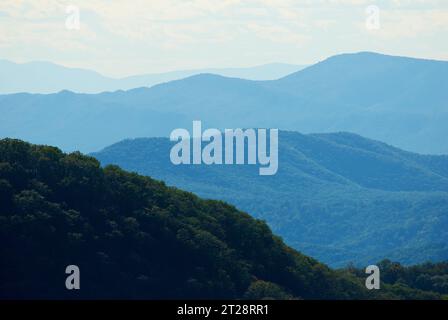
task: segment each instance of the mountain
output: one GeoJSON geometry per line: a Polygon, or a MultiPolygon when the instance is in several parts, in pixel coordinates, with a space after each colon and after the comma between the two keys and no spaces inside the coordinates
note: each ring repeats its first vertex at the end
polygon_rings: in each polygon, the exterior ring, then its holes
{"type": "MultiPolygon", "coordinates": [[[[0,271],[0,298],[5,299],[197,299],[223,298],[232,299],[293,299],[441,299],[444,289],[436,287],[442,280],[432,281],[429,275],[437,276],[445,265],[420,267],[421,275],[428,276],[429,289],[437,292],[425,291],[410,287],[405,283],[383,283],[380,290],[367,290],[364,285],[365,274],[357,276],[358,270],[336,271],[286,246],[281,239],[273,235],[267,225],[223,202],[203,200],[190,193],[166,186],[163,182],[126,172],[115,166],[109,166],[103,169],[95,159],[77,153],[65,154],[53,147],[32,145],[18,140],[5,139],[0,141],[0,253],[2,260],[0,271]],[[76,265],[80,271],[80,290],[66,290],[64,269],[69,265],[76,265]]],[[[408,269],[400,269],[401,273],[411,274],[408,269]]],[[[419,274],[413,271],[411,279],[416,279],[419,274]]],[[[395,274],[388,267],[386,274],[395,274]]]]}
{"type": "Polygon", "coordinates": [[[448,82],[444,81],[448,74],[448,62],[397,57],[365,52],[335,56],[286,77],[272,81],[253,81],[208,74],[202,74],[145,88],[96,94],[77,94],[67,91],[46,95],[26,93],[0,96],[0,137],[20,138],[31,142],[55,145],[67,151],[78,150],[85,152],[96,151],[119,140],[138,137],[167,136],[175,128],[190,128],[192,120],[201,120],[206,127],[229,128],[271,127],[307,133],[322,132],[348,131],[373,139],[380,140],[405,150],[422,153],[448,154],[448,104],[448,82]]]}
{"type": "Polygon", "coordinates": [[[92,155],[104,165],[115,164],[129,170],[160,179],[171,185],[193,192],[205,198],[224,200],[266,221],[274,232],[282,236],[287,244],[332,266],[341,267],[351,262],[362,266],[387,258],[406,264],[448,260],[448,156],[433,156],[410,153],[377,141],[370,140],[351,133],[315,134],[304,135],[294,132],[279,131],[278,172],[271,176],[258,176],[258,166],[248,165],[173,165],[170,160],[170,150],[174,143],[165,138],[128,139],[112,145],[92,155]]]}
{"type": "Polygon", "coordinates": [[[54,93],[65,90],[68,90],[81,93],[98,93],[106,91],[127,90],[140,87],[149,87],[161,83],[184,78],[201,73],[212,73],[225,76],[255,80],[272,80],[277,79],[304,68],[303,66],[289,64],[277,63],[267,64],[253,67],[241,68],[222,68],[176,71],[162,73],[137,75],[120,78],[113,78],[104,76],[96,72],[84,69],[76,68],[70,68],[48,62],[32,62],[20,64],[5,60],[0,60],[0,70],[2,70],[2,76],[0,76],[0,94],[19,93],[23,92],[34,93],[54,93]]]}
{"type": "Polygon", "coordinates": [[[98,92],[100,88],[108,88],[114,85],[115,80],[104,76],[96,72],[84,69],[76,68],[70,68],[44,61],[38,61],[20,64],[5,60],[0,60],[0,69],[3,73],[0,77],[0,93],[4,94],[25,92],[34,93],[53,93],[70,88],[74,91],[81,92],[98,92]]]}

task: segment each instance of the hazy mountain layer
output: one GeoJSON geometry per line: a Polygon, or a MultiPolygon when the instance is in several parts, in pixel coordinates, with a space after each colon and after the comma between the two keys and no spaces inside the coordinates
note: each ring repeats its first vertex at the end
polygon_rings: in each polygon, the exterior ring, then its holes
{"type": "Polygon", "coordinates": [[[191,120],[202,120],[206,127],[229,128],[269,127],[304,132],[324,132],[347,131],[383,141],[406,150],[422,153],[448,154],[448,81],[448,62],[396,57],[370,53],[361,53],[336,56],[276,81],[252,81],[207,74],[199,75],[146,88],[91,95],[63,92],[47,95],[20,94],[0,96],[0,137],[15,137],[38,143],[55,145],[66,150],[96,151],[110,144],[126,138],[156,136],[168,136],[173,129],[181,127],[191,128],[191,120]]]}
{"type": "Polygon", "coordinates": [[[34,93],[56,93],[64,90],[68,90],[80,93],[98,93],[106,91],[127,90],[140,87],[150,87],[157,84],[180,79],[203,73],[211,73],[224,76],[255,80],[272,80],[280,78],[304,68],[304,66],[280,63],[276,63],[244,68],[215,68],[167,72],[165,73],[145,74],[130,76],[122,78],[113,78],[105,76],[93,71],[79,68],[70,68],[48,62],[32,62],[21,64],[14,63],[6,60],[0,60],[0,94],[19,93],[23,92],[34,93]]]}

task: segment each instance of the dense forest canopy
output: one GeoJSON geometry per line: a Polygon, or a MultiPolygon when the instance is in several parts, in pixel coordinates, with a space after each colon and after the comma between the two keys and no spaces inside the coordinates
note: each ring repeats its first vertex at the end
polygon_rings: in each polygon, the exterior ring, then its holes
{"type": "Polygon", "coordinates": [[[381,290],[367,290],[364,286],[365,275],[357,269],[334,270],[286,246],[280,238],[272,234],[265,222],[256,219],[221,201],[202,200],[193,194],[167,186],[162,182],[122,170],[116,166],[101,167],[96,159],[77,153],[65,154],[55,147],[33,145],[17,140],[5,139],[0,141],[0,298],[140,298],[149,299],[172,298],[328,299],[410,298],[439,299],[446,293],[446,265],[439,266],[444,273],[436,271],[415,283],[411,278],[420,274],[420,267],[402,277],[405,281],[392,280],[383,285],[381,290]],[[65,287],[65,267],[72,264],[79,266],[81,273],[81,290],[68,291],[65,287]]]}

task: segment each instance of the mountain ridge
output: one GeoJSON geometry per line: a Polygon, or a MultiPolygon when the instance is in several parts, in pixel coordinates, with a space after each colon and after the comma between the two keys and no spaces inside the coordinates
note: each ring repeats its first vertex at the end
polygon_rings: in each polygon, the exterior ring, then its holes
{"type": "Polygon", "coordinates": [[[410,153],[377,141],[346,133],[305,135],[293,132],[279,131],[279,165],[277,174],[269,177],[259,177],[255,166],[218,166],[172,165],[169,158],[170,147],[175,143],[165,138],[141,138],[124,140],[91,155],[98,159],[103,165],[116,164],[128,170],[160,179],[171,185],[193,192],[205,198],[224,200],[266,221],[275,232],[283,237],[289,245],[332,266],[344,266],[350,262],[365,264],[388,258],[407,264],[421,263],[430,258],[436,261],[448,259],[447,233],[442,230],[448,225],[448,207],[448,156],[429,156],[410,153]],[[426,255],[422,250],[411,250],[421,246],[429,248],[426,255]],[[321,238],[323,232],[329,233],[321,238]]]}
{"type": "Polygon", "coordinates": [[[0,68],[5,76],[0,77],[0,94],[11,94],[23,92],[49,94],[67,90],[78,93],[87,93],[94,94],[104,92],[110,92],[122,90],[129,90],[139,87],[150,87],[162,83],[184,78],[201,73],[215,73],[237,78],[245,78],[255,80],[268,80],[278,78],[301,69],[305,66],[282,63],[270,63],[252,67],[230,68],[210,68],[174,71],[133,75],[124,77],[108,77],[96,71],[82,68],[68,67],[46,61],[35,61],[24,63],[17,63],[0,58],[0,68]]]}
{"type": "Polygon", "coordinates": [[[174,128],[191,127],[191,120],[201,120],[206,126],[218,128],[259,127],[276,128],[307,133],[347,131],[390,144],[409,151],[428,154],[448,154],[448,143],[444,137],[448,135],[448,86],[443,80],[448,74],[448,62],[437,62],[415,59],[409,64],[407,59],[369,53],[367,61],[364,55],[352,54],[329,59],[276,81],[253,81],[203,74],[146,88],[95,94],[70,94],[66,92],[47,95],[0,95],[0,110],[4,116],[0,120],[0,136],[20,138],[33,142],[55,145],[67,151],[77,150],[92,152],[125,138],[143,136],[168,136],[174,128]],[[66,128],[62,133],[59,125],[66,128]],[[104,126],[103,122],[108,122],[110,126],[104,126]],[[366,63],[373,59],[375,64],[366,63]]]}
{"type": "Polygon", "coordinates": [[[1,139],[0,144],[0,238],[0,256],[5,258],[0,269],[0,297],[5,299],[278,299],[442,299],[446,291],[443,278],[437,276],[446,271],[446,264],[424,265],[408,268],[386,261],[381,262],[383,280],[380,290],[367,290],[364,284],[365,273],[357,269],[334,270],[286,246],[280,238],[274,235],[266,224],[221,201],[203,200],[192,194],[166,185],[162,182],[125,171],[116,166],[101,167],[96,159],[77,153],[65,154],[55,147],[33,145],[14,139],[1,139]],[[66,290],[64,271],[67,265],[77,265],[82,275],[82,290],[66,290]],[[419,276],[431,277],[423,285],[418,282],[419,276]],[[397,272],[405,278],[396,284],[397,272]]]}

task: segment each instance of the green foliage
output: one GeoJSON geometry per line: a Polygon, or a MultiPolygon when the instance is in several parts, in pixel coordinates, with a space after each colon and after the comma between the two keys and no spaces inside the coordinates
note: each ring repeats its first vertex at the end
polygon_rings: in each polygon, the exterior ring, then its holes
{"type": "Polygon", "coordinates": [[[285,292],[284,289],[273,283],[268,282],[260,280],[255,280],[249,287],[247,291],[244,296],[245,299],[256,300],[288,300],[294,298],[285,292]]]}
{"type": "MultiPolygon", "coordinates": [[[[0,186],[2,200],[0,204],[0,253],[2,260],[0,271],[0,298],[128,298],[151,299],[174,298],[247,298],[361,299],[382,297],[370,294],[363,286],[362,280],[347,272],[334,271],[314,260],[301,254],[286,246],[281,239],[273,235],[265,222],[257,220],[221,201],[202,200],[193,194],[167,186],[162,182],[124,171],[114,165],[102,169],[96,159],[76,153],[65,154],[55,148],[33,145],[16,140],[6,139],[0,141],[0,186]],[[82,290],[74,292],[65,289],[65,266],[74,264],[80,267],[82,290]]],[[[402,293],[399,287],[388,294],[398,299],[402,293]]],[[[424,298],[439,298],[435,295],[424,298]]]]}
{"type": "Polygon", "coordinates": [[[93,154],[104,165],[111,164],[165,181],[169,185],[193,192],[201,197],[224,200],[251,214],[257,218],[265,220],[275,233],[281,236],[287,244],[334,267],[342,267],[351,262],[363,266],[388,258],[408,265],[428,261],[443,261],[448,259],[448,181],[448,156],[420,155],[404,151],[385,144],[348,133],[318,134],[303,135],[295,132],[279,131],[279,168],[276,175],[259,177],[257,166],[245,165],[233,166],[215,165],[209,166],[185,165],[177,166],[172,164],[168,156],[174,142],[161,138],[142,138],[122,141],[93,154]]]}
{"type": "MultiPolygon", "coordinates": [[[[441,297],[448,295],[448,262],[432,263],[427,263],[406,267],[397,262],[393,262],[386,259],[376,264],[380,270],[380,274],[381,282],[386,285],[388,291],[406,299],[432,299],[441,297]]],[[[353,266],[348,266],[343,271],[361,278],[364,274],[363,269],[358,269],[353,266]]]]}

